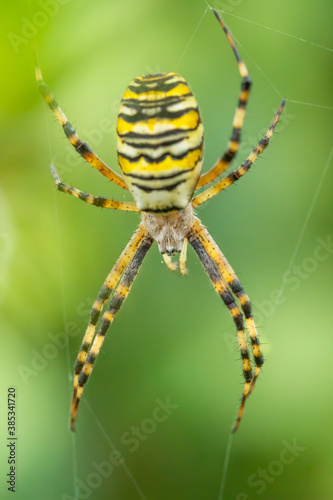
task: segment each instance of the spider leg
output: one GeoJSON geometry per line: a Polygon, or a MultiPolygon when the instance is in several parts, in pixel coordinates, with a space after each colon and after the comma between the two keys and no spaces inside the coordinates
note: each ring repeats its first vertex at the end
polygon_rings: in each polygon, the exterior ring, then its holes
{"type": "MultiPolygon", "coordinates": [[[[94,339],[78,376],[77,383],[77,388],[75,392],[75,396],[73,400],[71,412],[71,429],[74,430],[75,420],[80,400],[82,396],[83,389],[92,371],[95,360],[100,351],[109,327],[115,316],[128,294],[145,256],[152,245],[153,241],[148,235],[141,235],[136,244],[137,246],[135,251],[129,260],[128,264],[121,279],[116,287],[114,294],[110,302],[108,309],[104,312],[99,330],[94,339]]],[[[96,308],[96,314],[99,315],[99,309],[105,297],[101,297],[96,308]]],[[[88,339],[87,344],[93,339],[90,332],[87,336],[88,339]]],[[[95,309],[93,307],[92,314],[94,314],[95,309]]],[[[93,330],[94,326],[90,329],[93,330]]]]}
{"type": "Polygon", "coordinates": [[[248,100],[252,82],[249,76],[247,68],[245,64],[242,60],[238,52],[232,37],[228,29],[223,22],[217,11],[214,10],[214,13],[221,26],[234,53],[242,80],[238,103],[234,116],[232,126],[232,133],[227,149],[222,156],[209,171],[201,175],[196,188],[197,189],[213,181],[226,170],[236,155],[239,148],[241,131],[244,120],[246,107],[248,100]]]}
{"type": "Polygon", "coordinates": [[[193,207],[197,207],[223,190],[235,182],[246,173],[248,172],[251,166],[257,158],[268,145],[273,133],[275,127],[284,107],[286,101],[284,98],[266,134],[263,139],[262,138],[243,164],[237,169],[212,186],[193,198],[192,203],[193,207]]]}
{"type": "Polygon", "coordinates": [[[239,424],[242,416],[245,402],[250,390],[252,378],[252,372],[244,325],[243,316],[240,310],[236,304],[235,300],[220,272],[219,267],[207,250],[203,242],[199,232],[194,224],[192,228],[192,232],[188,235],[188,240],[196,252],[217,293],[219,294],[223,301],[230,311],[237,329],[237,333],[238,343],[241,355],[245,382],[242,399],[238,414],[237,420],[233,432],[237,430],[239,424]]]}
{"type": "MultiPolygon", "coordinates": [[[[256,367],[247,396],[251,394],[252,390],[261,370],[264,360],[260,347],[260,344],[257,332],[252,313],[251,302],[240,283],[234,271],[221,251],[211,236],[206,229],[201,223],[199,219],[195,217],[194,226],[196,233],[205,247],[206,251],[217,265],[224,279],[232,291],[239,301],[242,310],[244,314],[247,328],[251,343],[252,351],[256,367]]],[[[246,398],[243,397],[242,402],[233,432],[235,432],[239,425],[246,398]]]]}
{"type": "Polygon", "coordinates": [[[101,289],[100,290],[91,310],[90,319],[75,363],[74,382],[72,406],[75,402],[79,376],[86,359],[95,334],[97,323],[104,305],[117,285],[125,268],[126,268],[136,252],[145,235],[144,228],[140,226],[131,239],[118,259],[116,263],[105,280],[101,289]]]}
{"type": "Polygon", "coordinates": [[[80,140],[76,132],[59,106],[49,88],[44,82],[40,68],[36,66],[36,78],[39,91],[56,118],[62,126],[67,137],[75,149],[82,157],[107,178],[124,189],[128,189],[122,177],[115,172],[102,161],[90,148],[86,143],[80,140]]]}
{"type": "Polygon", "coordinates": [[[71,195],[89,204],[104,208],[109,208],[121,210],[126,211],[132,211],[139,212],[139,210],[134,202],[130,202],[113,200],[106,198],[92,195],[84,192],[78,189],[65,184],[61,181],[57,172],[53,165],[51,165],[51,172],[58,190],[71,195]]]}
{"type": "Polygon", "coordinates": [[[184,240],[182,249],[180,254],[179,263],[180,272],[184,275],[187,274],[186,266],[187,248],[187,244],[188,240],[185,238],[184,240]]]}

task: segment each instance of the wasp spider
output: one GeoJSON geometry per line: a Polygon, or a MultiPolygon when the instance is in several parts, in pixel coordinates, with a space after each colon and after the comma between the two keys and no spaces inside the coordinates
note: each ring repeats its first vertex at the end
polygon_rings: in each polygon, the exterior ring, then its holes
{"type": "Polygon", "coordinates": [[[35,70],[39,88],[46,102],[62,126],[67,137],[78,153],[103,175],[123,189],[128,189],[135,202],[118,201],[90,195],[63,183],[52,166],[52,174],[58,189],[88,203],[101,207],[141,213],[141,223],[105,280],[92,307],[90,319],[75,365],[74,388],[71,412],[71,426],[73,430],[80,398],[110,325],[128,294],[144,258],[155,240],[166,264],[172,271],[177,268],[170,258],[173,254],[180,253],[179,262],[180,273],[185,274],[187,241],[194,248],[215,289],[229,310],[236,326],[245,383],[234,431],[238,428],[246,400],[253,388],[263,363],[263,359],[249,300],[233,270],[217,245],[201,222],[194,214],[195,209],[243,176],[268,144],[285,103],[282,102],[266,134],[244,162],[235,170],[221,179],[218,178],[228,167],[239,149],[240,136],[251,85],[247,69],[236,48],[233,39],[218,13],[213,11],[221,26],[234,53],[242,80],[238,103],[233,120],[231,137],[226,151],[208,172],[201,174],[203,158],[203,128],[196,100],[185,80],[176,73],[152,74],[135,78],[126,89],[121,101],[117,124],[118,160],[123,176],[118,175],[110,168],[80,139],[43,80],[40,69],[35,70]],[[247,342],[247,332],[250,339],[255,367],[253,374],[247,342]],[[194,191],[214,181],[212,185],[193,197],[194,191]],[[104,305],[111,297],[109,304],[97,326],[104,305]]]}

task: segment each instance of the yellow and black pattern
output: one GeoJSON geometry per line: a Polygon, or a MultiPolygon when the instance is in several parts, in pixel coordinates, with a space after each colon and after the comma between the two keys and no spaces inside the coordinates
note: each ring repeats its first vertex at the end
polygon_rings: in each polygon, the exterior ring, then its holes
{"type": "Polygon", "coordinates": [[[149,236],[145,235],[140,231],[137,235],[137,237],[132,239],[131,252],[126,255],[126,249],[123,256],[118,261],[114,274],[106,280],[92,309],[90,322],[77,361],[75,377],[75,382],[71,414],[71,428],[74,430],[75,419],[83,388],[89,377],[92,371],[95,360],[100,351],[109,327],[112,322],[114,317],[121,307],[128,294],[144,258],[151,247],[153,241],[149,236]],[[96,324],[102,307],[104,303],[109,297],[112,290],[112,286],[115,286],[115,291],[108,308],[103,315],[98,332],[93,340],[96,324]],[[118,283],[120,275],[123,270],[123,275],[118,283]],[[128,266],[124,269],[125,259],[128,266]]]}
{"type": "Polygon", "coordinates": [[[238,343],[241,355],[243,371],[245,382],[241,406],[237,419],[234,431],[236,431],[242,414],[245,401],[249,394],[252,380],[252,372],[244,325],[243,316],[230,291],[214,260],[206,249],[204,244],[198,234],[196,234],[195,230],[188,236],[188,240],[196,252],[217,293],[218,293],[229,310],[236,326],[238,343]]]}
{"type": "Polygon", "coordinates": [[[194,209],[234,183],[248,172],[253,163],[268,145],[285,104],[283,100],[266,134],[242,165],[221,180],[217,180],[234,158],[239,148],[241,133],[251,86],[251,82],[246,66],[240,56],[230,33],[217,12],[213,10],[235,56],[242,80],[238,103],[233,119],[232,132],[227,149],[213,167],[200,177],[203,158],[203,128],[197,103],[186,81],[175,73],[157,74],[138,77],[132,81],[122,97],[117,123],[118,159],[124,178],[113,171],[80,139],[42,78],[40,70],[36,68],[36,78],[40,92],[77,152],[102,174],[117,185],[130,191],[135,201],[119,201],[89,194],[62,182],[53,166],[51,170],[56,185],[59,190],[95,206],[142,213],[142,222],[107,277],[92,307],[90,318],[75,364],[74,383],[70,428],[74,429],[76,415],[84,387],[92,371],[94,363],[102,347],[107,331],[129,292],[143,260],[155,240],[167,266],[173,271],[178,268],[171,256],[180,253],[179,268],[181,274],[186,274],[186,250],[188,241],[196,252],[215,289],[230,312],[236,327],[245,383],[236,421],[233,431],[237,430],[241,420],[245,403],[255,384],[264,361],[251,308],[251,304],[231,266],[209,233],[194,214],[194,209]],[[212,185],[193,198],[193,192],[211,181],[212,185]],[[251,363],[248,341],[250,339],[253,362],[251,363]]]}
{"type": "Polygon", "coordinates": [[[69,194],[77,198],[86,203],[94,205],[101,208],[108,208],[121,210],[126,211],[130,211],[139,212],[138,208],[134,202],[130,202],[120,201],[110,199],[98,196],[94,196],[90,194],[84,192],[76,188],[70,186],[66,184],[61,181],[55,167],[51,164],[51,172],[54,179],[57,187],[59,191],[69,194]]]}
{"type": "MultiPolygon", "coordinates": [[[[239,425],[243,411],[246,399],[252,391],[256,380],[259,374],[264,361],[263,356],[261,352],[259,340],[252,313],[251,302],[240,283],[234,271],[221,251],[205,227],[201,224],[200,220],[196,218],[193,225],[193,229],[196,235],[204,247],[208,255],[217,266],[221,275],[233,294],[237,297],[244,315],[247,329],[250,338],[254,362],[256,366],[255,371],[250,384],[247,376],[245,374],[245,385],[239,411],[233,431],[235,432],[239,425]]],[[[242,347],[239,341],[239,346],[242,353],[242,347]]]]}
{"type": "Polygon", "coordinates": [[[231,138],[228,145],[228,149],[224,153],[220,159],[216,163],[211,170],[201,175],[197,185],[197,189],[213,181],[226,170],[238,152],[240,141],[242,128],[245,116],[246,107],[248,100],[252,82],[249,76],[247,68],[240,56],[234,42],[228,29],[216,11],[213,12],[222,27],[235,56],[242,79],[241,85],[241,89],[238,102],[233,121],[233,126],[231,138]]]}
{"type": "Polygon", "coordinates": [[[244,377],[247,383],[250,384],[252,377],[252,373],[244,326],[243,316],[232,295],[223,277],[217,268],[216,263],[207,250],[199,235],[194,232],[188,236],[188,240],[196,252],[204,268],[212,282],[215,289],[222,299],[224,303],[230,311],[237,329],[239,345],[243,362],[243,367],[244,377]]]}
{"type": "Polygon", "coordinates": [[[252,164],[268,145],[280,116],[287,101],[284,99],[275,115],[272,123],[263,139],[261,139],[250,155],[248,157],[245,162],[243,162],[239,168],[232,172],[221,180],[192,199],[192,206],[197,207],[223,190],[235,182],[246,173],[248,172],[252,164]]]}
{"type": "Polygon", "coordinates": [[[80,140],[76,132],[68,120],[66,116],[58,104],[55,98],[46,83],[44,82],[40,68],[36,66],[36,79],[39,90],[43,98],[63,128],[66,136],[75,149],[82,157],[107,178],[122,188],[127,189],[127,187],[121,176],[120,176],[104,163],[91,149],[86,143],[80,140]]]}
{"type": "Polygon", "coordinates": [[[139,209],[156,213],[166,213],[184,208],[188,205],[196,186],[201,171],[203,155],[203,128],[197,103],[185,80],[175,73],[142,76],[134,79],[124,93],[119,110],[117,129],[118,141],[118,160],[126,183],[139,209]]]}
{"type": "Polygon", "coordinates": [[[139,229],[136,231],[109,274],[105,280],[91,309],[90,320],[81,344],[80,350],[75,363],[73,397],[72,405],[75,406],[76,397],[78,386],[78,379],[84,364],[87,358],[88,352],[95,336],[96,328],[98,321],[104,305],[110,297],[111,294],[118,284],[123,273],[133,258],[146,233],[142,225],[140,225],[139,229]]]}

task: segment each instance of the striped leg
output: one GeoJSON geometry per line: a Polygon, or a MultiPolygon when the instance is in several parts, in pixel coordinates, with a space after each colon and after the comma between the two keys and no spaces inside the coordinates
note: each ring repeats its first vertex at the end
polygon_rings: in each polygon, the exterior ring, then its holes
{"type": "Polygon", "coordinates": [[[139,210],[134,202],[129,202],[113,200],[107,198],[101,197],[97,197],[84,192],[78,189],[65,184],[61,181],[57,172],[53,165],[51,165],[51,172],[55,182],[58,190],[71,195],[85,202],[99,207],[116,209],[126,211],[132,211],[139,212],[139,210]]]}
{"type": "Polygon", "coordinates": [[[236,326],[237,330],[238,343],[241,354],[245,382],[242,399],[235,426],[233,431],[234,433],[237,429],[241,419],[246,399],[249,394],[252,377],[251,363],[250,362],[246,336],[242,314],[235,302],[234,298],[228,288],[226,283],[220,273],[217,264],[209,254],[194,226],[193,227],[193,232],[188,236],[188,240],[196,252],[217,293],[220,295],[223,301],[230,311],[236,326]]]}
{"type": "Polygon", "coordinates": [[[80,140],[76,132],[59,106],[49,88],[44,82],[40,68],[36,66],[36,79],[39,90],[45,101],[52,111],[56,118],[62,126],[67,137],[75,149],[82,157],[107,178],[124,189],[128,189],[122,177],[115,172],[102,161],[90,148],[86,143],[80,140]]]}
{"type": "MultiPolygon", "coordinates": [[[[132,284],[135,278],[144,258],[154,241],[150,237],[141,234],[140,238],[136,243],[136,249],[129,261],[126,269],[116,288],[108,308],[103,315],[99,330],[93,341],[88,354],[85,352],[89,349],[86,347],[83,351],[86,358],[78,375],[77,382],[77,387],[73,401],[71,412],[71,429],[74,430],[75,419],[78,407],[85,383],[86,383],[92,371],[93,365],[103,343],[108,329],[115,316],[129,292],[132,284]]],[[[95,303],[92,311],[92,315],[99,316],[102,305],[102,301],[105,301],[105,295],[109,294],[109,289],[101,289],[102,294],[95,303]]],[[[86,334],[87,338],[87,344],[91,344],[93,333],[96,326],[92,325],[91,330],[88,334],[89,326],[86,334]]],[[[115,275],[111,278],[115,279],[115,275]]],[[[98,321],[93,318],[93,321],[98,321]]]]}
{"type": "MultiPolygon", "coordinates": [[[[260,347],[260,344],[257,332],[252,313],[251,304],[249,298],[245,293],[234,271],[217,245],[206,229],[196,217],[194,224],[194,229],[200,240],[204,246],[207,252],[217,265],[224,279],[227,283],[234,294],[238,299],[245,317],[247,329],[250,337],[253,355],[256,367],[251,383],[248,394],[248,397],[250,395],[261,370],[264,360],[260,347]]],[[[244,395],[243,397],[239,413],[234,429],[235,432],[239,425],[245,402],[244,395]]]]}
{"type": "Polygon", "coordinates": [[[243,124],[245,115],[245,111],[249,95],[252,82],[249,76],[247,68],[240,56],[230,33],[220,17],[217,11],[213,10],[216,17],[222,27],[224,32],[236,58],[240,74],[242,78],[241,87],[238,103],[233,120],[233,128],[231,138],[228,144],[228,148],[216,163],[211,170],[201,175],[196,188],[197,189],[213,181],[226,170],[237,153],[239,148],[241,131],[243,124]]]}
{"type": "Polygon", "coordinates": [[[223,190],[235,182],[246,173],[248,172],[252,164],[268,145],[273,133],[275,127],[281,114],[286,101],[287,100],[283,100],[266,134],[263,139],[261,139],[256,147],[248,157],[246,161],[237,169],[212,186],[193,198],[192,203],[193,207],[197,207],[223,190]]]}
{"type": "Polygon", "coordinates": [[[134,256],[145,235],[144,227],[140,226],[133,236],[104,282],[93,305],[88,326],[85,333],[75,365],[74,382],[72,406],[75,404],[79,375],[85,362],[96,331],[96,326],[102,310],[103,306],[108,299],[120,280],[122,273],[134,256]]]}

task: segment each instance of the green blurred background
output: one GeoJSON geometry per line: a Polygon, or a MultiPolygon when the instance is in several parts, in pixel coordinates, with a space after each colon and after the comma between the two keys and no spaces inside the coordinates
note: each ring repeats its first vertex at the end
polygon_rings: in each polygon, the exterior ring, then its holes
{"type": "MultiPolygon", "coordinates": [[[[212,288],[193,252],[189,250],[187,277],[168,271],[155,247],[149,253],[131,293],[112,326],[80,406],[75,437],[69,430],[72,366],[98,289],[138,224],[138,215],[97,209],[57,192],[48,169],[52,159],[66,182],[91,193],[122,199],[123,193],[72,153],[63,133],[36,90],[33,67],[34,53],[29,40],[35,33],[43,75],[78,132],[113,168],[117,169],[115,124],[119,100],[130,80],[137,75],[177,70],[189,83],[201,107],[206,139],[205,169],[209,168],[226,147],[241,80],[233,55],[213,14],[208,11],[198,26],[206,8],[204,1],[157,0],[44,1],[3,3],[1,19],[1,93],[0,282],[2,349],[0,479],[1,498],[11,498],[5,484],[7,471],[6,393],[9,386],[17,387],[17,499],[74,499],[74,478],[79,477],[78,498],[130,500],[217,500],[229,435],[242,389],[241,369],[231,317],[212,288]],[[166,420],[153,424],[158,401],[168,400],[175,406],[166,420]],[[125,462],[110,468],[110,454],[116,448],[125,462]],[[137,442],[128,442],[134,426],[140,426],[143,433],[137,442]],[[61,343],[66,327],[71,333],[68,349],[61,343]],[[100,131],[104,119],[109,119],[109,132],[100,131]]],[[[224,19],[236,37],[254,83],[243,133],[243,143],[236,164],[245,159],[269,124],[282,96],[290,99],[271,144],[248,176],[197,211],[230,261],[253,302],[266,358],[263,374],[245,410],[241,427],[233,439],[225,493],[225,499],[332,499],[332,286],[332,165],[328,163],[332,145],[332,104],[330,68],[332,64],[331,37],[332,2],[303,0],[274,2],[225,0],[211,3],[225,12],[224,19]],[[308,43],[239,19],[244,18],[323,46],[308,43]]]]}

